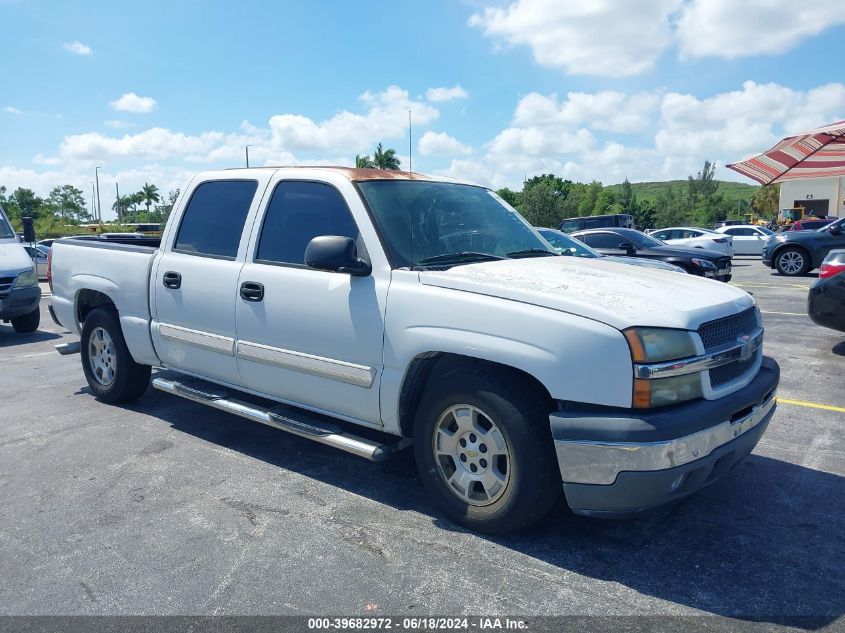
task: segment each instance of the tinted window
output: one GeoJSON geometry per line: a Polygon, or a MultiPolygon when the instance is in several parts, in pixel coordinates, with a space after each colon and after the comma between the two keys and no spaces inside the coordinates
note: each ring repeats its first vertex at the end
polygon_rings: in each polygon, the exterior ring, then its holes
{"type": "Polygon", "coordinates": [[[577,236],[578,238],[589,246],[596,248],[607,248],[618,249],[620,244],[627,241],[626,238],[620,236],[612,233],[597,233],[585,235],[577,236]]]}
{"type": "Polygon", "coordinates": [[[662,240],[674,239],[673,235],[674,231],[660,231],[650,234],[656,238],[662,240]]]}
{"type": "Polygon", "coordinates": [[[247,214],[257,188],[257,181],[233,181],[215,181],[203,183],[195,189],[184,213],[173,250],[186,253],[235,259],[247,214]]]}
{"type": "Polygon", "coordinates": [[[342,196],[334,187],[323,183],[299,181],[284,181],[277,184],[265,216],[255,261],[304,265],[304,256],[307,245],[315,237],[325,235],[343,236],[358,240],[358,229],[342,196]]]}
{"type": "Polygon", "coordinates": [[[755,236],[756,232],[750,228],[732,228],[725,231],[726,234],[736,236],[755,236]]]}
{"type": "Polygon", "coordinates": [[[560,230],[568,233],[573,232],[579,230],[584,227],[576,220],[567,220],[562,223],[560,230]]]}
{"type": "Polygon", "coordinates": [[[596,228],[611,226],[615,225],[613,218],[607,217],[598,217],[594,218],[587,218],[583,220],[583,225],[585,229],[596,228]]]}

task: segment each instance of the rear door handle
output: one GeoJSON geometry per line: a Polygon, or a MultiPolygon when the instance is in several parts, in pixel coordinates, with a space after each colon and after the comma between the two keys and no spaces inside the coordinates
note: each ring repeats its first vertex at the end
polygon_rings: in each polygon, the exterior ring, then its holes
{"type": "Polygon", "coordinates": [[[172,289],[176,289],[180,288],[181,284],[181,274],[177,272],[171,271],[166,271],[163,276],[163,285],[168,288],[172,289]]]}
{"type": "Polygon", "coordinates": [[[240,295],[243,300],[254,302],[259,302],[263,300],[264,294],[264,287],[262,283],[247,281],[241,284],[240,289],[240,295]]]}

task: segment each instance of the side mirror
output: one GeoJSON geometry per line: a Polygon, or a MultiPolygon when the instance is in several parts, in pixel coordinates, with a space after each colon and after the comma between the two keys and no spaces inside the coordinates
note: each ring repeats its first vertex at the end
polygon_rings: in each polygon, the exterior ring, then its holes
{"type": "Polygon", "coordinates": [[[631,252],[636,251],[636,249],[632,242],[625,241],[625,242],[620,243],[617,248],[621,250],[625,250],[627,252],[631,252]]]}
{"type": "Polygon", "coordinates": [[[36,237],[33,222],[33,218],[28,216],[20,218],[23,225],[24,237],[24,241],[28,243],[33,243],[36,241],[36,237]]]}
{"type": "Polygon", "coordinates": [[[344,273],[356,276],[366,276],[371,274],[372,270],[371,265],[358,257],[356,243],[352,238],[340,236],[327,235],[315,237],[309,242],[304,255],[305,263],[308,267],[320,270],[344,273]]]}
{"type": "Polygon", "coordinates": [[[839,226],[832,226],[829,230],[830,233],[834,235],[838,235],[842,234],[842,228],[839,226]]]}

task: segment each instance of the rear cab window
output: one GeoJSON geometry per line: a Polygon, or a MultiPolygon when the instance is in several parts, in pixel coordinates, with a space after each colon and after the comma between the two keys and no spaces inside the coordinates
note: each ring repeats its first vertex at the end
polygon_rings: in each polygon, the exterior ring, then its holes
{"type": "Polygon", "coordinates": [[[258,182],[254,180],[220,180],[201,183],[194,190],[183,214],[173,248],[174,252],[192,255],[234,260],[237,256],[246,218],[258,187],[258,182]]]}

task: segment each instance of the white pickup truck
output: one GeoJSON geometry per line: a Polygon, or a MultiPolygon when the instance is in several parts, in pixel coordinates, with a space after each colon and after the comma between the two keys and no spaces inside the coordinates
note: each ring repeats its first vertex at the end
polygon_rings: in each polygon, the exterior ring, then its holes
{"type": "Polygon", "coordinates": [[[215,171],[197,174],[176,203],[158,246],[58,239],[51,250],[52,314],[59,323],[82,337],[61,352],[81,351],[83,370],[93,393],[105,402],[131,401],[145,393],[154,366],[153,387],[377,461],[412,443],[423,484],[451,519],[480,531],[503,534],[542,518],[562,494],[574,512],[594,516],[622,516],[686,497],[725,474],[754,448],[774,412],[779,367],[762,353],[763,329],[759,310],[748,293],[716,281],[606,261],[561,256],[513,209],[487,188],[444,178],[377,170],[290,167],[215,171]]]}

